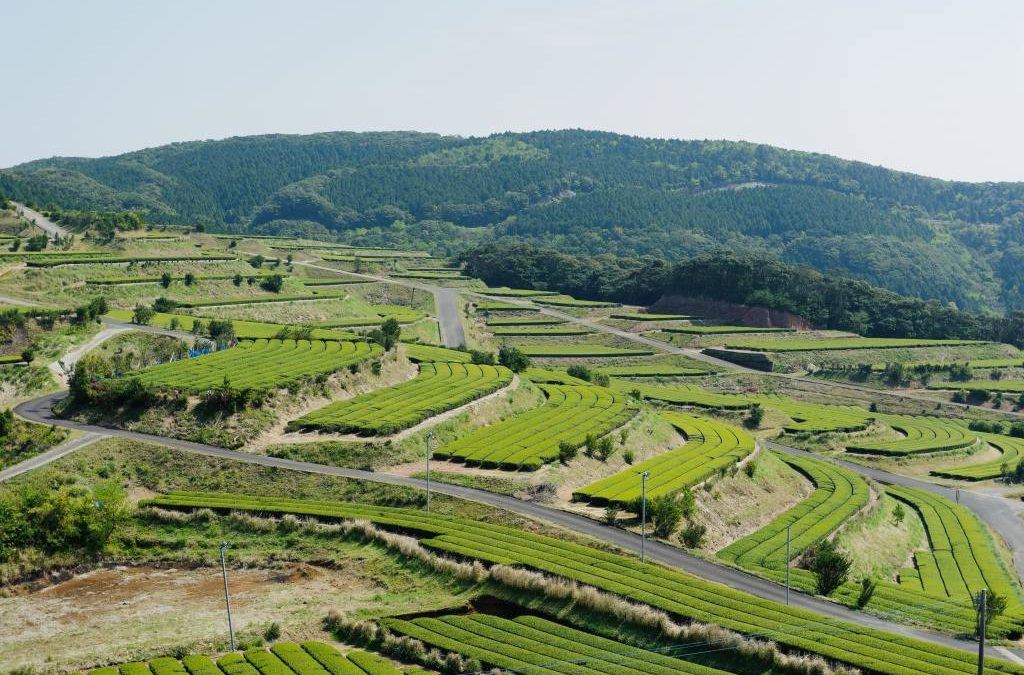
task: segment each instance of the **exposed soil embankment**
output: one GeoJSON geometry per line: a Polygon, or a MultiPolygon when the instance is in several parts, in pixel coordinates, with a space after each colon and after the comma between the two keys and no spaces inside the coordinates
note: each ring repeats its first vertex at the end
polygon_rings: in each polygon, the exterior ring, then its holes
{"type": "Polygon", "coordinates": [[[713,300],[672,295],[665,295],[651,306],[651,312],[688,314],[700,317],[712,317],[734,324],[758,327],[785,328],[794,328],[800,330],[813,330],[812,324],[798,315],[785,311],[713,300]]]}

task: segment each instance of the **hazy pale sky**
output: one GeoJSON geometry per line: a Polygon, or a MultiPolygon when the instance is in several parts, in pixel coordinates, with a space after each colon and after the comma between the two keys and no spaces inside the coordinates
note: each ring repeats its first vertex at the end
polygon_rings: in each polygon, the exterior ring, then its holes
{"type": "Polygon", "coordinates": [[[176,141],[276,132],[407,129],[476,136],[496,131],[574,127],[659,137],[740,139],[830,154],[940,177],[970,180],[1024,180],[1024,2],[975,0],[962,2],[878,0],[704,1],[450,0],[377,2],[224,0],[176,0],[172,2],[7,0],[3,4],[4,101],[0,107],[0,167],[52,155],[106,155],[176,141]]]}

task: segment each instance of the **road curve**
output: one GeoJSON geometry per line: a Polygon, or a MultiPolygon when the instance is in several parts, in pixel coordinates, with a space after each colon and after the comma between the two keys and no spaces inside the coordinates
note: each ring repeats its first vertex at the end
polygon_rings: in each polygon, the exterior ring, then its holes
{"type": "MultiPolygon", "coordinates": [[[[328,475],[419,489],[426,489],[426,481],[392,474],[337,467],[249,453],[177,439],[80,423],[55,417],[52,412],[53,405],[68,394],[62,391],[25,402],[14,408],[17,414],[34,422],[57,425],[102,436],[124,438],[205,456],[288,470],[328,475]]],[[[549,506],[520,500],[513,497],[461,486],[431,482],[433,492],[485,504],[527,517],[547,522],[633,552],[640,551],[640,536],[631,532],[549,506]]],[[[650,539],[646,544],[646,554],[652,560],[766,599],[784,603],[786,594],[783,586],[736,569],[694,556],[684,551],[650,539]]],[[[967,651],[974,651],[973,643],[943,634],[888,621],[812,596],[792,591],[790,604],[837,619],[967,651]]],[[[35,466],[47,463],[41,460],[35,466]]]]}
{"type": "Polygon", "coordinates": [[[0,483],[32,470],[46,465],[74,451],[91,444],[107,436],[107,434],[89,431],[82,435],[59,444],[46,451],[0,471],[0,483]]]}
{"type": "Polygon", "coordinates": [[[44,230],[51,240],[57,236],[66,237],[71,233],[68,230],[54,223],[37,211],[17,202],[11,201],[21,216],[32,222],[36,226],[44,230]]]}

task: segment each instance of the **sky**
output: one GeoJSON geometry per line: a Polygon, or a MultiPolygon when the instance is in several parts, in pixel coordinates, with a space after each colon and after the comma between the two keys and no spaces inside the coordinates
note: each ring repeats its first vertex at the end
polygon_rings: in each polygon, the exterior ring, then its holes
{"type": "Polygon", "coordinates": [[[511,130],[582,128],[667,138],[744,140],[829,154],[947,179],[1024,181],[1024,1],[777,0],[590,0],[458,0],[350,2],[339,0],[177,0],[173,2],[8,0],[3,8],[4,100],[0,108],[0,167],[54,155],[101,156],[178,141],[267,133],[306,133],[331,130],[417,130],[469,136],[511,130]]]}

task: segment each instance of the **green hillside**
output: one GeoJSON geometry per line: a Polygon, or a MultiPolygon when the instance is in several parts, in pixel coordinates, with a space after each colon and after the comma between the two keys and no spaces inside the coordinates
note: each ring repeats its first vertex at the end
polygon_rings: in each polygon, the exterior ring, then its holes
{"type": "Polygon", "coordinates": [[[822,155],[738,142],[646,139],[599,132],[568,130],[466,138],[407,132],[358,133],[338,132],[299,136],[273,135],[181,143],[98,159],[51,158],[0,171],[0,191],[12,198],[68,208],[145,210],[149,222],[198,223],[226,230],[310,235],[364,245],[402,245],[450,254],[463,245],[503,236],[521,237],[571,253],[667,256],[678,259],[724,246],[738,252],[771,251],[784,260],[849,274],[906,295],[949,301],[968,309],[1024,306],[1024,184],[948,182],[822,155]]]}

